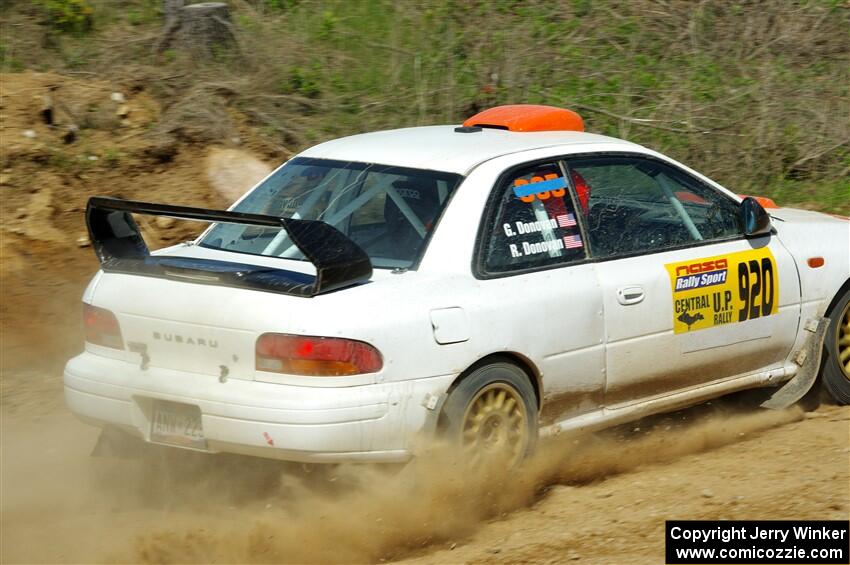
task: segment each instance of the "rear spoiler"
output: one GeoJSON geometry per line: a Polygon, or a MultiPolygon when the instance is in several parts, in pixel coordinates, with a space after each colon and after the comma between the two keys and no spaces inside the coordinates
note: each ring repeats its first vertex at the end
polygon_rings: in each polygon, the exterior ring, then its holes
{"type": "Polygon", "coordinates": [[[372,266],[368,255],[354,242],[332,226],[322,221],[289,219],[265,215],[148,203],[107,197],[93,197],[88,200],[86,219],[90,238],[103,271],[176,279],[191,282],[255,289],[309,297],[368,281],[372,274],[372,266]],[[207,222],[218,222],[284,229],[293,243],[316,268],[316,276],[271,267],[199,258],[172,256],[152,256],[131,213],[207,222]]]}

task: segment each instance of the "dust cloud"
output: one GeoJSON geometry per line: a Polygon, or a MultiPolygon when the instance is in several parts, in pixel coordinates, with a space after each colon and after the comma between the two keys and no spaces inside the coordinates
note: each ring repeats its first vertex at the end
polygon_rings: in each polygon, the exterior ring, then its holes
{"type": "Polygon", "coordinates": [[[123,465],[100,477],[107,493],[124,492],[122,504],[167,505],[172,511],[168,522],[137,535],[129,550],[108,555],[105,559],[156,563],[201,562],[255,562],[340,563],[389,561],[421,552],[429,545],[466,538],[487,520],[535,502],[553,484],[582,484],[648,464],[660,463],[728,444],[757,432],[803,418],[798,409],[776,412],[735,412],[708,407],[709,414],[676,413],[600,434],[561,436],[542,442],[534,457],[518,470],[500,473],[494,465],[485,473],[472,474],[443,447],[433,446],[404,468],[349,465],[316,468],[309,474],[296,465],[281,471],[281,463],[243,458],[205,456],[168,450],[145,455],[145,465],[123,465]]]}

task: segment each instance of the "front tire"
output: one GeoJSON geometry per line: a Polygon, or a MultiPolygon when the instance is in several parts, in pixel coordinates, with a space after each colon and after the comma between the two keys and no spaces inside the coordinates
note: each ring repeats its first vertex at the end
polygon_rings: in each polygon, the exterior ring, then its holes
{"type": "Polygon", "coordinates": [[[461,450],[462,454],[474,468],[486,462],[509,468],[515,467],[533,452],[538,436],[537,404],[536,395],[527,375],[519,366],[507,361],[497,361],[482,366],[474,370],[451,391],[443,409],[443,428],[449,440],[461,450]]]}
{"type": "Polygon", "coordinates": [[[838,403],[844,405],[850,404],[850,292],[847,292],[839,301],[833,312],[825,340],[825,347],[827,355],[823,370],[823,383],[825,388],[838,403]]]}

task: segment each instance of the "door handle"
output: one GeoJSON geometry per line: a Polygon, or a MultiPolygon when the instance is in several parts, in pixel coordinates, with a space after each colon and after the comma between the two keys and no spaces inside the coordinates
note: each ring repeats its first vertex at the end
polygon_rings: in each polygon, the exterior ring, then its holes
{"type": "Polygon", "coordinates": [[[643,287],[639,286],[628,286],[626,287],[622,287],[617,290],[617,299],[620,304],[625,305],[630,305],[639,303],[643,301],[645,297],[645,293],[643,287]]]}

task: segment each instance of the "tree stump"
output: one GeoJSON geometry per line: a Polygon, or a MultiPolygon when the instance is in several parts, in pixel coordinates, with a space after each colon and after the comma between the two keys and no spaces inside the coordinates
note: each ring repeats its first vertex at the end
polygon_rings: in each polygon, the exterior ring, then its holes
{"type": "Polygon", "coordinates": [[[163,0],[163,12],[165,19],[165,25],[166,29],[173,27],[177,28],[180,20],[180,12],[184,5],[184,0],[163,0]]]}
{"type": "Polygon", "coordinates": [[[171,48],[186,52],[198,58],[211,58],[235,46],[236,39],[228,5],[221,2],[206,2],[187,5],[180,7],[180,1],[166,0],[166,22],[163,37],[158,49],[160,51],[171,48]]]}

